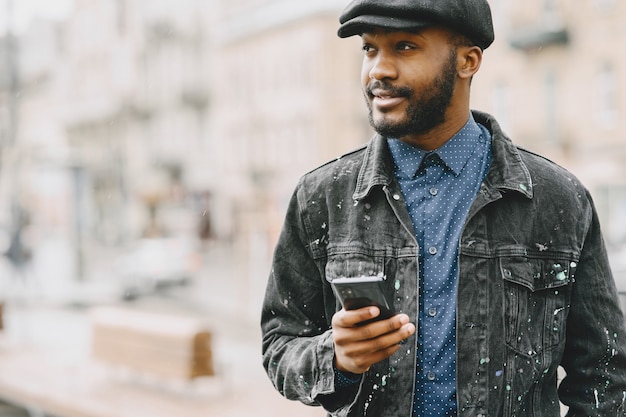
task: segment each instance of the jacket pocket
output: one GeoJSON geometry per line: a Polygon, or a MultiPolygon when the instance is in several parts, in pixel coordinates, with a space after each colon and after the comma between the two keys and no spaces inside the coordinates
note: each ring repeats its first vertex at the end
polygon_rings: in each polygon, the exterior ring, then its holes
{"type": "Polygon", "coordinates": [[[532,394],[533,388],[541,385],[543,379],[552,372],[556,372],[560,355],[559,350],[563,348],[564,344],[571,291],[576,265],[575,261],[556,256],[552,257],[507,256],[500,258],[500,272],[504,287],[504,324],[507,349],[505,368],[506,394],[505,405],[506,410],[519,409],[534,409],[532,394]]]}
{"type": "MultiPolygon", "coordinates": [[[[417,290],[416,249],[410,248],[399,249],[385,248],[372,248],[355,245],[336,245],[328,250],[327,260],[324,268],[326,281],[330,283],[335,279],[340,278],[371,277],[383,277],[382,289],[391,308],[397,313],[404,313],[416,312],[417,290]],[[397,274],[400,269],[402,274],[397,274]]],[[[336,309],[342,309],[340,304],[337,300],[336,309]]]]}
{"type": "Polygon", "coordinates": [[[330,283],[333,279],[340,278],[366,276],[377,276],[384,277],[384,257],[362,251],[353,251],[347,250],[336,253],[329,253],[325,269],[326,280],[330,283]]]}
{"type": "Polygon", "coordinates": [[[500,257],[500,271],[504,284],[504,321],[506,341],[507,345],[518,353],[534,357],[538,353],[558,345],[564,340],[571,288],[577,264],[574,260],[569,260],[565,258],[534,258],[526,256],[500,257]]]}

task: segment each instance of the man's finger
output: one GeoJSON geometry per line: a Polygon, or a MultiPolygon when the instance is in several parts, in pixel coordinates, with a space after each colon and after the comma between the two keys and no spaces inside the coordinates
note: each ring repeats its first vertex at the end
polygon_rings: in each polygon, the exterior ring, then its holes
{"type": "Polygon", "coordinates": [[[333,318],[333,325],[343,327],[352,327],[356,325],[365,321],[370,320],[379,316],[380,312],[379,308],[371,306],[372,307],[364,307],[359,309],[353,310],[347,310],[343,309],[336,313],[333,318]]]}

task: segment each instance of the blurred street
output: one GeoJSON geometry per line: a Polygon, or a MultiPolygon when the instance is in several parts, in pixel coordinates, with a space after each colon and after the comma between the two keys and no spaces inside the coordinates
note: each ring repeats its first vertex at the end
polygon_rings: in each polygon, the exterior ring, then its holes
{"type": "MultiPolygon", "coordinates": [[[[44,396],[56,397],[55,402],[70,404],[75,400],[74,409],[70,406],[67,416],[111,417],[171,415],[230,417],[247,416],[324,416],[322,410],[287,401],[276,393],[262,369],[258,312],[251,310],[259,305],[263,292],[252,294],[244,290],[249,288],[237,273],[241,266],[233,261],[232,250],[225,245],[208,250],[203,268],[187,285],[160,289],[153,293],[141,295],[132,301],[122,301],[119,281],[105,274],[106,269],[82,283],[67,280],[62,288],[49,289],[41,283],[45,276],[31,276],[35,283],[5,282],[6,294],[10,294],[4,305],[4,328],[0,334],[0,399],[12,403],[26,391],[33,402],[21,406],[29,409],[32,416],[50,416],[41,405],[50,402],[44,396]],[[192,381],[166,380],[110,367],[95,360],[91,355],[91,332],[89,311],[96,306],[115,306],[135,310],[197,318],[213,333],[213,355],[217,376],[201,377],[192,381]],[[73,409],[86,410],[85,414],[75,413],[73,409]]],[[[65,417],[55,408],[55,417],[65,417]]],[[[7,416],[25,414],[1,414],[7,416]]]]}

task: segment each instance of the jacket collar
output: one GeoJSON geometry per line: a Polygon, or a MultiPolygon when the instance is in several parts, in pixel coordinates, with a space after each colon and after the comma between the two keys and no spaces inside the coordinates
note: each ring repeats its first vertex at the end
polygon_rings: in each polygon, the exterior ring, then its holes
{"type": "MultiPolygon", "coordinates": [[[[490,188],[517,192],[530,199],[533,197],[533,183],[529,172],[521,157],[518,149],[504,133],[493,116],[482,112],[472,111],[475,121],[487,128],[492,133],[492,148],[493,156],[491,164],[485,183],[490,188]]],[[[375,186],[389,186],[394,180],[394,164],[388,148],[386,139],[380,135],[376,135],[365,149],[363,164],[360,169],[353,197],[356,202],[367,196],[375,186]]]]}

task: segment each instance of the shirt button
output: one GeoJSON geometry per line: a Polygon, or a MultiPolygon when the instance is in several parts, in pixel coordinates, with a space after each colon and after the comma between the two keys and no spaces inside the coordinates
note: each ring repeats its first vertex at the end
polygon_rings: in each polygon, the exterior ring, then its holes
{"type": "Polygon", "coordinates": [[[430,381],[434,381],[436,378],[436,374],[433,372],[431,371],[427,373],[427,379],[430,381]]]}
{"type": "Polygon", "coordinates": [[[429,189],[429,193],[433,196],[436,196],[438,193],[438,189],[434,187],[433,187],[429,189]]]}
{"type": "Polygon", "coordinates": [[[431,317],[435,317],[437,315],[437,311],[436,308],[432,307],[428,309],[428,315],[431,317]]]}
{"type": "Polygon", "coordinates": [[[429,254],[434,255],[438,253],[436,252],[438,252],[436,247],[430,247],[428,250],[429,254]]]}

